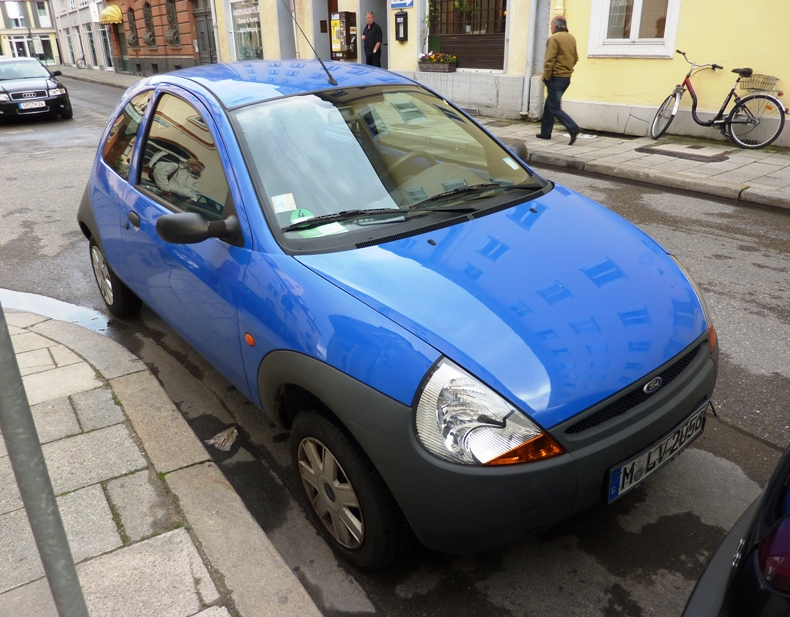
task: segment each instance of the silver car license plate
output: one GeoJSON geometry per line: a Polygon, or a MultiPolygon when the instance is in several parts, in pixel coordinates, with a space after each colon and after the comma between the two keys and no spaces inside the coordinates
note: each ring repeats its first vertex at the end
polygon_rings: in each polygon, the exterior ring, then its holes
{"type": "Polygon", "coordinates": [[[27,102],[23,102],[19,104],[20,109],[28,109],[46,107],[46,101],[28,101],[27,102]]]}
{"type": "Polygon", "coordinates": [[[703,432],[707,410],[710,406],[709,400],[694,412],[683,422],[657,443],[634,457],[610,470],[608,498],[609,504],[630,490],[642,483],[645,479],[670,462],[703,432]]]}

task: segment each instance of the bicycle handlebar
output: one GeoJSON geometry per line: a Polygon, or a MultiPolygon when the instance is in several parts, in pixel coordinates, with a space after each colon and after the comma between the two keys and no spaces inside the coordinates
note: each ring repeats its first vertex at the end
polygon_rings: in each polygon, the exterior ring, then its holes
{"type": "Polygon", "coordinates": [[[693,69],[706,68],[708,67],[714,70],[723,70],[724,68],[723,66],[715,64],[698,64],[689,60],[687,57],[686,53],[680,50],[676,50],[676,53],[680,54],[685,58],[686,62],[692,65],[693,69]]]}

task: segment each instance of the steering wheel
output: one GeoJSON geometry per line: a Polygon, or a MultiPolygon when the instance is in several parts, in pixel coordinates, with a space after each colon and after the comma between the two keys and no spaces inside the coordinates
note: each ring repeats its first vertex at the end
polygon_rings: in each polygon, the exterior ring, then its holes
{"type": "Polygon", "coordinates": [[[397,169],[405,163],[413,159],[423,158],[432,166],[436,164],[436,160],[434,156],[429,153],[422,151],[416,150],[407,153],[398,158],[389,170],[390,175],[395,175],[397,169]]]}

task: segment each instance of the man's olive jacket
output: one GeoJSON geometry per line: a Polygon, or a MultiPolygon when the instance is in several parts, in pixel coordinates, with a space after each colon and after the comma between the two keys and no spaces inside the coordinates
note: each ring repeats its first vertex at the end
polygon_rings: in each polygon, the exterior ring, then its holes
{"type": "Polygon", "coordinates": [[[543,82],[553,77],[569,77],[572,75],[574,66],[578,61],[578,57],[575,38],[568,31],[558,31],[547,39],[547,45],[544,64],[543,82]]]}

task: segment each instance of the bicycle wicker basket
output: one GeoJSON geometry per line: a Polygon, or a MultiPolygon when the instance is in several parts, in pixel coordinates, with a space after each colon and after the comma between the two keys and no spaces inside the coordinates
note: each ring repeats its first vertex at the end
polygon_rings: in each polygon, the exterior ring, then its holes
{"type": "Polygon", "coordinates": [[[775,86],[778,81],[778,78],[773,76],[760,74],[752,74],[750,77],[742,78],[739,83],[740,90],[751,91],[770,91],[775,89],[775,86]]]}

